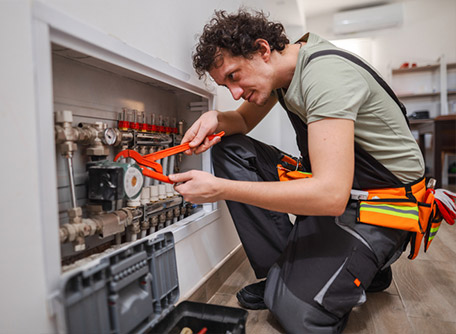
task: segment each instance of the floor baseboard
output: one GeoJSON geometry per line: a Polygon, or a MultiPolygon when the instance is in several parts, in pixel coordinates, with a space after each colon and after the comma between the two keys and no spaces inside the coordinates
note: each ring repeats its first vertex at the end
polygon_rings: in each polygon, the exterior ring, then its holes
{"type": "Polygon", "coordinates": [[[241,246],[234,252],[231,255],[217,270],[213,272],[201,286],[194,292],[190,296],[187,300],[198,302],[207,303],[211,297],[215,294],[224,283],[231,274],[235,271],[246,258],[246,254],[244,248],[241,246]]]}

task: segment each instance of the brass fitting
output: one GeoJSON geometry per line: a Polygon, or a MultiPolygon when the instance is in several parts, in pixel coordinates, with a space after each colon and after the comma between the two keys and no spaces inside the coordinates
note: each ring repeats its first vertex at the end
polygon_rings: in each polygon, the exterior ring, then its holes
{"type": "Polygon", "coordinates": [[[141,224],[141,230],[148,230],[150,228],[150,224],[148,220],[144,220],[141,224]]]}
{"type": "Polygon", "coordinates": [[[72,111],[66,110],[55,112],[55,138],[56,142],[59,146],[60,153],[65,156],[72,156],[72,153],[78,149],[76,143],[80,143],[84,145],[91,145],[87,150],[87,155],[98,156],[105,156],[109,155],[109,148],[103,144],[102,139],[104,130],[106,129],[106,124],[102,122],[97,122],[93,124],[82,123],[77,127],[72,127],[73,118],[72,111]]]}
{"type": "Polygon", "coordinates": [[[151,222],[151,226],[154,227],[158,226],[159,220],[159,219],[158,215],[153,215],[155,216],[152,216],[150,220],[151,222]]]}
{"type": "Polygon", "coordinates": [[[176,206],[173,211],[174,211],[174,217],[175,217],[179,218],[180,214],[180,210],[179,206],[176,206]]]}
{"type": "Polygon", "coordinates": [[[80,207],[74,207],[76,208],[71,208],[67,211],[70,223],[73,224],[78,224],[82,222],[82,208],[80,207]]]}
{"type": "Polygon", "coordinates": [[[88,129],[91,133],[91,137],[90,146],[87,150],[87,154],[93,156],[105,156],[109,155],[109,150],[108,146],[104,145],[102,140],[104,133],[104,131],[107,127],[105,123],[99,122],[93,124],[87,125],[88,129]]]}
{"type": "Polygon", "coordinates": [[[136,234],[140,233],[141,229],[140,227],[140,223],[137,221],[130,225],[129,229],[131,234],[136,234]]]}
{"type": "Polygon", "coordinates": [[[77,129],[72,127],[73,117],[72,112],[68,110],[64,110],[62,111],[57,111],[55,114],[55,138],[56,144],[59,144],[59,150],[61,154],[67,157],[72,157],[73,153],[77,150],[76,140],[77,142],[79,134],[77,129]]]}

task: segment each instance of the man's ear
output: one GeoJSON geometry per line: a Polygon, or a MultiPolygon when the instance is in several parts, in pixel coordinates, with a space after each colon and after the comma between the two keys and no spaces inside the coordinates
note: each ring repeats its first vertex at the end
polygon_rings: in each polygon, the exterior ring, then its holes
{"type": "Polygon", "coordinates": [[[255,41],[255,45],[259,46],[258,51],[260,55],[265,61],[269,61],[269,60],[271,53],[271,49],[269,43],[264,39],[258,39],[255,41]]]}

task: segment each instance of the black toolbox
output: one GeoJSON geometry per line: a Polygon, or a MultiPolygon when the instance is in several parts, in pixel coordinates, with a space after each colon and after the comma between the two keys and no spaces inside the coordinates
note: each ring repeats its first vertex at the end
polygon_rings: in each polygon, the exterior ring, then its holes
{"type": "Polygon", "coordinates": [[[206,334],[244,334],[247,311],[239,308],[185,301],[175,306],[179,296],[178,278],[173,235],[169,232],[157,236],[145,238],[123,247],[77,268],[63,276],[61,288],[58,298],[60,313],[59,331],[66,333],[100,334],[104,333],[113,334],[141,333],[180,334],[184,327],[190,328],[194,334],[206,332],[206,334]]]}

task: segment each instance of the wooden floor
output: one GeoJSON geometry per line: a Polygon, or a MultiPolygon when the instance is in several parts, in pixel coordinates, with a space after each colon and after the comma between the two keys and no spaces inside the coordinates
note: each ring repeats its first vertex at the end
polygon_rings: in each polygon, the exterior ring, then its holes
{"type": "MultiPolygon", "coordinates": [[[[379,334],[402,333],[431,334],[440,333],[447,334],[456,333],[456,226],[450,226],[443,221],[441,228],[427,253],[421,254],[414,261],[408,260],[405,253],[393,266],[393,284],[384,292],[368,294],[366,303],[352,311],[344,333],[374,333],[379,334]]],[[[208,301],[210,303],[236,307],[240,307],[235,296],[236,292],[245,285],[256,281],[254,273],[245,259],[208,301]]],[[[249,311],[246,329],[247,333],[254,334],[265,334],[286,333],[268,310],[260,311],[249,311]]]]}

